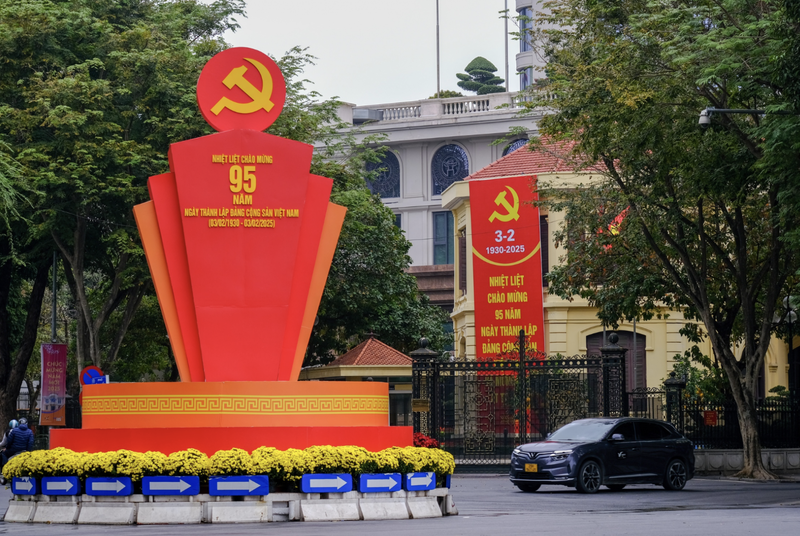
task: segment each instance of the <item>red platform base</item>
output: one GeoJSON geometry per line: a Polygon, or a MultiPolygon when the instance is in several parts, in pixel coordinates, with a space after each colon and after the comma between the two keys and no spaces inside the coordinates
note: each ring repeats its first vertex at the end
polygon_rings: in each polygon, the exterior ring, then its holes
{"type": "Polygon", "coordinates": [[[377,426],[373,427],[310,427],[206,428],[112,429],[50,429],[50,448],[65,447],[77,452],[104,452],[124,449],[141,452],[158,451],[168,454],[190,448],[199,450],[210,456],[220,450],[240,448],[250,452],[262,446],[271,446],[283,451],[290,448],[302,449],[317,445],[345,446],[358,445],[370,451],[378,451],[395,446],[400,447],[413,446],[413,427],[400,427],[377,426]]]}

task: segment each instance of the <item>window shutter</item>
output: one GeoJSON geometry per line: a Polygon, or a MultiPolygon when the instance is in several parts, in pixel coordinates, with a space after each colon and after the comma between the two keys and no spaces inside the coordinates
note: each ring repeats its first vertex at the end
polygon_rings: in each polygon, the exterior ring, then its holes
{"type": "Polygon", "coordinates": [[[540,216],[540,224],[541,256],[542,264],[543,286],[548,287],[548,282],[546,277],[549,272],[549,225],[547,216],[540,216]]]}
{"type": "Polygon", "coordinates": [[[458,258],[459,268],[458,272],[459,284],[459,290],[461,290],[463,294],[467,294],[467,243],[466,236],[459,234],[458,241],[458,258]]]}

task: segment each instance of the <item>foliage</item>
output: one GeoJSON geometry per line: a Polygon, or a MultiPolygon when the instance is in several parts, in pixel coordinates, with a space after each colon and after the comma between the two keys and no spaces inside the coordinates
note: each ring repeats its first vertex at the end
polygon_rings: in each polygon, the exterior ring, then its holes
{"type": "Polygon", "coordinates": [[[439,99],[459,97],[465,96],[461,92],[450,90],[443,90],[437,93],[436,93],[427,99],[439,99]]]}
{"type": "Polygon", "coordinates": [[[675,361],[673,369],[677,377],[682,377],[686,379],[686,386],[683,393],[684,398],[693,402],[706,403],[722,403],[731,398],[729,382],[723,370],[708,357],[702,354],[695,344],[683,354],[679,354],[674,357],[675,361]]]}
{"type": "Polygon", "coordinates": [[[250,475],[254,474],[254,466],[253,459],[246,450],[235,448],[234,449],[222,451],[217,451],[214,455],[209,458],[209,475],[216,475],[222,474],[232,476],[237,476],[250,475]]]}
{"type": "Polygon", "coordinates": [[[550,210],[565,211],[566,225],[555,237],[568,251],[564,264],[550,272],[550,291],[568,299],[578,294],[600,309],[599,316],[610,326],[635,318],[649,319],[669,309],[681,311],[694,343],[706,338],[712,345],[713,356],[729,380],[731,396],[736,400],[745,448],[745,475],[769,476],[761,461],[754,402],[756,381],[774,330],[773,317],[781,297],[794,292],[800,260],[796,248],[786,246],[798,220],[799,116],[774,112],[791,110],[792,104],[780,87],[789,65],[783,61],[792,39],[784,2],[773,0],[683,0],[671,3],[630,0],[553,0],[533,33],[547,46],[548,95],[531,94],[530,108],[548,105],[556,112],[541,121],[540,130],[554,140],[574,140],[574,154],[588,164],[601,163],[606,172],[593,174],[580,189],[565,190],[540,184],[540,195],[549,199],[550,210]],[[698,112],[706,107],[768,110],[766,114],[713,114],[711,128],[702,131],[697,125],[698,112]],[[627,215],[614,232],[604,232],[614,219],[627,210],[627,215]]]}
{"type": "Polygon", "coordinates": [[[159,452],[140,453],[124,450],[100,453],[75,452],[62,447],[19,454],[7,463],[2,474],[7,478],[27,476],[38,478],[50,476],[76,476],[82,479],[97,476],[127,476],[137,483],[145,476],[199,476],[205,482],[209,476],[267,475],[277,485],[296,489],[303,474],[325,474],[348,473],[356,479],[361,473],[414,472],[433,472],[437,474],[437,482],[444,483],[444,477],[453,473],[456,464],[451,454],[439,449],[408,447],[403,448],[395,447],[377,452],[371,452],[357,446],[314,446],[304,450],[292,449],[282,451],[269,447],[261,447],[249,454],[241,449],[219,451],[209,458],[195,449],[175,452],[167,456],[159,452]]]}
{"type": "Polygon", "coordinates": [[[193,476],[208,477],[210,468],[209,459],[207,455],[195,449],[191,449],[175,452],[168,456],[165,468],[168,475],[173,476],[193,476]]]}
{"type": "Polygon", "coordinates": [[[146,177],[165,171],[168,143],[210,132],[195,108],[194,86],[203,64],[226,45],[220,35],[237,27],[235,16],[242,13],[241,0],[220,0],[208,5],[195,0],[144,2],[66,0],[60,1],[30,0],[0,4],[0,54],[4,58],[0,77],[0,134],[26,171],[26,179],[43,197],[31,216],[33,237],[50,248],[54,242],[61,254],[78,315],[77,340],[78,368],[88,361],[105,369],[115,361],[123,336],[148,288],[149,277],[131,212],[131,206],[146,199],[146,177]],[[110,334],[108,321],[117,311],[122,317],[110,334]]]}
{"type": "Polygon", "coordinates": [[[469,63],[465,69],[466,73],[457,73],[456,75],[459,80],[458,86],[467,91],[474,92],[479,95],[483,95],[493,93],[505,92],[505,88],[501,85],[506,81],[494,74],[498,69],[489,61],[482,57],[478,56],[469,63]]]}
{"type": "Polygon", "coordinates": [[[776,393],[773,395],[767,396],[767,400],[790,401],[791,399],[791,393],[786,387],[781,385],[777,385],[769,390],[770,393],[776,393]]]}

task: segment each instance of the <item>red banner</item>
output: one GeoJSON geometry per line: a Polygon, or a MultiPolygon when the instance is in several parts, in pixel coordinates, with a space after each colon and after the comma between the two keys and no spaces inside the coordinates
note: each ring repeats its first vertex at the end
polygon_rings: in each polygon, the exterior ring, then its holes
{"type": "Polygon", "coordinates": [[[524,329],[528,339],[528,349],[544,352],[542,275],[539,209],[530,203],[538,197],[535,191],[535,178],[527,176],[508,178],[470,181],[470,189],[475,305],[476,355],[479,360],[492,360],[499,354],[513,349],[520,331],[524,329]]]}
{"type": "Polygon", "coordinates": [[[41,381],[40,425],[55,426],[65,426],[66,379],[67,371],[67,344],[41,344],[41,370],[42,374],[41,381]]]}

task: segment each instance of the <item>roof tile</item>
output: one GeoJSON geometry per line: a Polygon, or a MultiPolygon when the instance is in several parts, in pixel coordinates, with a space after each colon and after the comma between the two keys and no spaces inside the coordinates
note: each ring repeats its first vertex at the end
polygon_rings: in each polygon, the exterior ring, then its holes
{"type": "Polygon", "coordinates": [[[602,164],[586,165],[582,164],[572,153],[575,143],[570,141],[562,142],[550,142],[543,140],[542,144],[538,146],[532,151],[527,147],[523,147],[503,157],[473,174],[464,180],[470,180],[533,175],[544,173],[590,171],[601,172],[606,169],[602,164]]]}
{"type": "Polygon", "coordinates": [[[368,366],[373,365],[412,365],[412,358],[374,338],[370,337],[346,353],[340,356],[327,366],[354,365],[368,366]]]}

